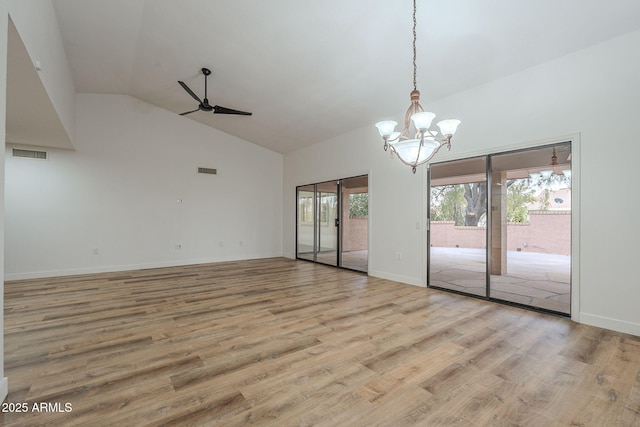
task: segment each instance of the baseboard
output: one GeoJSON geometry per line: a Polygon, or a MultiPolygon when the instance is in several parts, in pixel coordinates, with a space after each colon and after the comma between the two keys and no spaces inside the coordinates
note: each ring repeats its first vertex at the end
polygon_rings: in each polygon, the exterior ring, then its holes
{"type": "Polygon", "coordinates": [[[633,335],[640,336],[640,324],[620,320],[597,315],[589,314],[582,312],[579,317],[580,323],[603,328],[633,335]]]}
{"type": "Polygon", "coordinates": [[[4,402],[8,394],[8,379],[9,378],[5,377],[0,380],[0,402],[4,402]]]}
{"type": "Polygon", "coordinates": [[[385,279],[411,285],[421,287],[425,287],[420,278],[413,277],[394,274],[385,272],[370,270],[368,273],[369,276],[385,279]]]}
{"type": "Polygon", "coordinates": [[[246,260],[282,257],[282,254],[256,254],[239,257],[207,258],[188,260],[173,260],[158,262],[102,266],[81,268],[42,271],[18,273],[8,273],[4,275],[4,281],[34,279],[64,276],[69,276],[87,274],[94,274],[157,268],[184,266],[200,264],[246,260]]]}

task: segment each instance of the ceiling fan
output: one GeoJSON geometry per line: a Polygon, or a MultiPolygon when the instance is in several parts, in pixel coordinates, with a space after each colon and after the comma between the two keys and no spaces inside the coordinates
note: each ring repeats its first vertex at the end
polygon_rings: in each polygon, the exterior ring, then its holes
{"type": "Polygon", "coordinates": [[[208,112],[213,111],[214,114],[224,114],[237,115],[252,116],[251,112],[240,111],[216,105],[211,106],[207,97],[207,78],[212,72],[206,68],[201,68],[202,73],[205,77],[205,90],[204,99],[202,100],[182,81],[178,81],[185,91],[199,103],[198,108],[194,110],[181,113],[182,116],[198,111],[203,111],[208,112]]]}

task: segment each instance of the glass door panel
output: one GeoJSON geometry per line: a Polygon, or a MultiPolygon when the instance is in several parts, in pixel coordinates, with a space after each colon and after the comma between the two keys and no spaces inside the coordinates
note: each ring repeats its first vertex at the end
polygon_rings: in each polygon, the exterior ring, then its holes
{"type": "Polygon", "coordinates": [[[430,165],[429,180],[430,184],[429,213],[430,224],[428,236],[429,248],[428,266],[429,286],[442,288],[479,296],[487,297],[487,211],[488,201],[486,175],[487,157],[480,157],[435,164],[430,165]]]}
{"type": "Polygon", "coordinates": [[[564,143],[490,156],[491,170],[491,255],[490,298],[497,299],[570,315],[571,263],[571,143],[564,143]]]}
{"type": "Polygon", "coordinates": [[[341,257],[341,267],[364,272],[368,272],[368,176],[365,175],[341,180],[342,212],[340,223],[341,227],[341,249],[340,253],[341,257]]]}
{"type": "Polygon", "coordinates": [[[317,197],[317,224],[316,257],[316,261],[320,263],[336,266],[338,265],[338,258],[339,236],[338,232],[339,226],[338,181],[323,182],[316,185],[317,197]]]}
{"type": "Polygon", "coordinates": [[[316,238],[315,221],[316,204],[315,201],[315,185],[310,185],[297,188],[297,254],[297,258],[315,261],[315,242],[316,238]]]}

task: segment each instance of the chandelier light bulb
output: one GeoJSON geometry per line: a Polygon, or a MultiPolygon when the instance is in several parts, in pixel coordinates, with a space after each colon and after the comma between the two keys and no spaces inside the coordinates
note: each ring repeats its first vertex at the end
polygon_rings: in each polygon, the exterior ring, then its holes
{"type": "Polygon", "coordinates": [[[381,121],[375,124],[375,125],[378,129],[381,136],[383,137],[387,137],[391,136],[394,132],[397,122],[390,120],[384,120],[386,121],[381,121]]]}
{"type": "Polygon", "coordinates": [[[411,118],[413,122],[415,127],[422,132],[426,131],[431,125],[433,118],[435,118],[435,114],[431,112],[419,112],[412,115],[411,118]]]}
{"type": "Polygon", "coordinates": [[[437,123],[437,125],[440,129],[442,134],[445,135],[454,135],[461,121],[456,119],[447,119],[441,121],[437,123]]]}

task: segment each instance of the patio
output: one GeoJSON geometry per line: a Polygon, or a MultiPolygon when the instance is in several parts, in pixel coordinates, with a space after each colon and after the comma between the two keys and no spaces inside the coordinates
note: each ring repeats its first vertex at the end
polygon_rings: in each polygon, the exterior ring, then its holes
{"type": "MultiPolygon", "coordinates": [[[[523,304],[566,314],[570,314],[570,285],[571,257],[563,255],[529,252],[508,251],[507,256],[507,275],[491,275],[491,298],[523,304]]],[[[431,270],[430,285],[481,296],[486,296],[486,254],[484,249],[431,247],[431,270]]]]}

